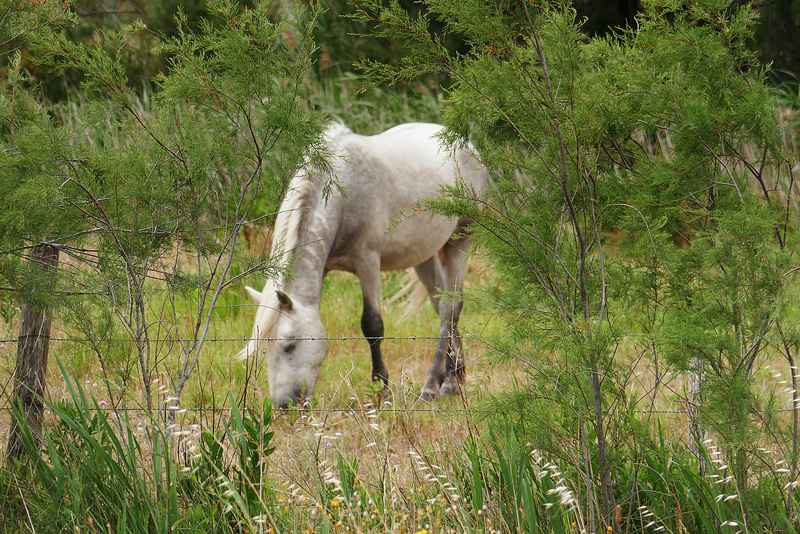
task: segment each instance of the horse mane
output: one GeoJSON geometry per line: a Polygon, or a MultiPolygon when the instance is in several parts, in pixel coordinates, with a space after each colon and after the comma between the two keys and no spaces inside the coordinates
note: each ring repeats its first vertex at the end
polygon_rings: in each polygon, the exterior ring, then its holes
{"type": "MultiPolygon", "coordinates": [[[[292,254],[300,245],[300,228],[308,212],[309,202],[317,192],[316,181],[312,175],[313,171],[303,167],[293,178],[289,184],[286,195],[281,205],[273,227],[270,257],[278,260],[277,264],[280,274],[274,278],[268,278],[262,291],[254,325],[250,340],[238,356],[242,359],[257,352],[263,346],[263,342],[273,337],[280,314],[277,292],[285,286],[283,272],[288,266],[292,254]]],[[[341,122],[336,121],[323,132],[323,149],[327,150],[333,143],[336,138],[351,131],[341,122]]]]}

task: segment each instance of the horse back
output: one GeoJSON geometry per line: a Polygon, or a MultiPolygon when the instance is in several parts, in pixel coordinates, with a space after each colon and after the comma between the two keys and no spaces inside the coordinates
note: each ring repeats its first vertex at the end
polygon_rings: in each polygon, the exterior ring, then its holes
{"type": "Polygon", "coordinates": [[[414,123],[399,126],[374,136],[362,136],[348,132],[331,141],[332,147],[340,156],[336,166],[338,183],[342,191],[329,201],[327,209],[334,211],[338,224],[327,268],[354,271],[354,264],[368,254],[380,254],[382,270],[404,269],[418,265],[435,254],[461,226],[461,222],[421,210],[421,199],[440,197],[443,186],[452,186],[461,180],[481,192],[486,186],[487,172],[467,148],[451,149],[443,145],[438,135],[443,129],[441,125],[414,123]]]}

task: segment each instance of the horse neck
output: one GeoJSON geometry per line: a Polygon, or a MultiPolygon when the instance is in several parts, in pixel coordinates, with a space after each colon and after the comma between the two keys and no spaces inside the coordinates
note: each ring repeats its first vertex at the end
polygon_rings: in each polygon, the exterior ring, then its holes
{"type": "Polygon", "coordinates": [[[283,236],[283,248],[294,260],[291,266],[292,276],[282,284],[286,292],[294,299],[298,300],[305,305],[318,308],[320,299],[326,262],[336,233],[337,221],[332,217],[333,211],[326,209],[327,205],[321,198],[322,192],[320,188],[324,178],[320,177],[310,181],[303,177],[294,179],[292,184],[297,186],[295,193],[302,197],[288,198],[284,205],[290,216],[298,219],[289,221],[289,232],[283,236]]]}
{"type": "Polygon", "coordinates": [[[329,243],[312,239],[305,241],[301,241],[295,253],[295,259],[292,266],[293,277],[285,283],[285,291],[294,299],[298,300],[306,306],[314,306],[318,308],[320,300],[329,243]]]}

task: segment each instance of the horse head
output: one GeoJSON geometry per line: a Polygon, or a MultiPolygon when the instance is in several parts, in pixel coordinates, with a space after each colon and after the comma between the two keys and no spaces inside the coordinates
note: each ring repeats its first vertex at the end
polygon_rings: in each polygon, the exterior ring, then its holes
{"type": "Polygon", "coordinates": [[[307,306],[293,299],[282,291],[277,291],[279,316],[275,326],[275,340],[268,349],[267,354],[270,394],[275,406],[283,408],[292,404],[301,405],[305,399],[311,395],[319,376],[322,362],[327,354],[328,346],[327,335],[316,306],[307,306]]]}

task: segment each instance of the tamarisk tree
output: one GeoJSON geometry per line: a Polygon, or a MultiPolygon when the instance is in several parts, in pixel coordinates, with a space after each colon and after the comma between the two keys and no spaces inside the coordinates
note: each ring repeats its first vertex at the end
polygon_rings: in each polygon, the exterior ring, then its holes
{"type": "Polygon", "coordinates": [[[648,358],[657,375],[645,394],[655,401],[664,370],[703,371],[699,415],[730,452],[740,492],[746,492],[749,468],[759,463],[751,456],[763,425],[755,420],[765,407],[754,386],[754,369],[782,311],[791,236],[784,222],[794,217],[788,203],[767,202],[749,184],[763,178],[766,167],[779,166],[777,113],[761,68],[746,47],[754,17],[749,7],[730,7],[726,1],[645,2],[636,27],[606,38],[585,38],[573,11],[562,3],[515,0],[429,0],[424,3],[449,31],[464,36],[470,52],[453,55],[428,28],[428,21],[405,12],[397,2],[359,1],[363,19],[378,21],[377,33],[402,40],[409,53],[396,67],[368,62],[363,67],[380,79],[394,81],[441,71],[451,80],[443,113],[453,143],[472,141],[495,177],[494,193],[483,199],[466,189],[452,189],[449,200],[428,204],[432,210],[470,218],[483,251],[498,273],[498,284],[479,300],[497,307],[506,321],[502,337],[491,341],[496,353],[523,363],[530,372],[530,384],[499,399],[528,431],[527,440],[572,465],[584,481],[590,531],[612,523],[615,506],[634,506],[615,483],[615,458],[621,441],[646,436],[646,425],[638,425],[631,382],[635,361],[648,358]],[[640,347],[631,355],[630,338],[640,347]]]}
{"type": "MultiPolygon", "coordinates": [[[[27,263],[12,262],[17,276],[7,277],[15,287],[6,287],[18,291],[21,303],[21,316],[16,358],[13,376],[13,393],[10,400],[13,414],[7,448],[9,459],[18,459],[23,455],[22,426],[37,440],[41,437],[52,312],[55,304],[52,298],[59,252],[50,241],[61,232],[61,225],[57,218],[45,220],[25,206],[0,224],[0,240],[11,235],[17,237],[27,232],[21,228],[34,229],[25,239],[13,239],[15,259],[28,257],[27,263]]],[[[53,171],[58,167],[47,160],[31,161],[22,155],[21,145],[36,131],[52,132],[41,108],[30,94],[18,86],[22,77],[20,72],[21,48],[29,35],[45,28],[62,28],[72,20],[62,3],[44,2],[37,6],[12,2],[1,2],[0,6],[3,16],[0,22],[0,55],[10,73],[6,84],[0,88],[0,140],[5,148],[0,172],[4,179],[0,187],[0,193],[6,202],[18,202],[25,199],[12,193],[8,188],[28,180],[32,189],[36,189],[43,174],[53,171]]]]}
{"type": "Polygon", "coordinates": [[[186,382],[196,370],[222,291],[238,278],[255,270],[268,274],[274,266],[265,261],[265,251],[250,253],[237,245],[244,226],[257,216],[273,214],[288,182],[299,166],[310,161],[322,164],[319,148],[324,116],[309,109],[303,97],[304,82],[315,48],[308,38],[315,13],[296,15],[290,25],[274,20],[267,2],[249,10],[225,0],[208,2],[211,17],[195,31],[179,13],[176,37],[162,40],[161,50],[169,60],[169,69],[155,80],[157,90],[145,100],[129,83],[122,58],[127,47],[137,47],[137,33],[147,30],[138,24],[99,33],[90,45],[69,40],[60,32],[43,27],[28,44],[31,59],[82,78],[81,111],[63,112],[21,97],[24,85],[20,69],[15,70],[4,100],[34,108],[27,121],[7,121],[3,141],[4,164],[0,169],[0,250],[4,251],[2,267],[9,280],[27,279],[17,259],[24,247],[44,240],[63,254],[59,278],[60,312],[108,375],[113,404],[125,400],[124,387],[132,377],[141,379],[148,411],[177,407],[186,382]]]}

